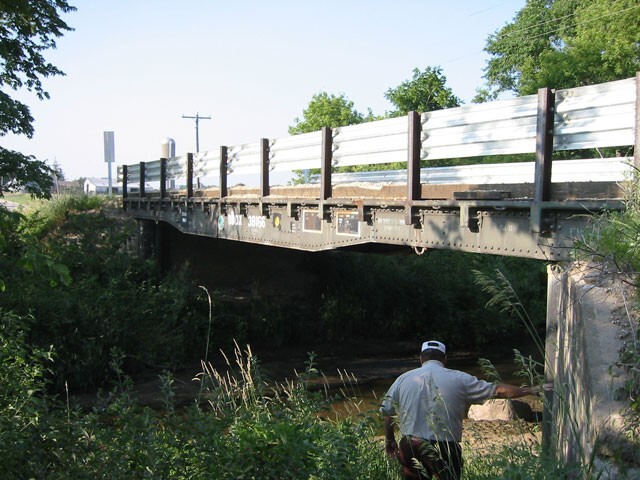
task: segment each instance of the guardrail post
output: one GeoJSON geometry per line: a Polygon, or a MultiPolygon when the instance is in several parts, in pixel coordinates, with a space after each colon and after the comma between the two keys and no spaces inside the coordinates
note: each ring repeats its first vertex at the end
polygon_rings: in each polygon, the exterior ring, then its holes
{"type": "Polygon", "coordinates": [[[530,215],[531,232],[538,233],[543,232],[542,217],[542,203],[550,200],[551,188],[552,158],[553,150],[554,117],[555,107],[555,92],[549,88],[540,88],[538,92],[537,126],[536,141],[535,163],[534,184],[534,195],[530,215]]]}
{"type": "Polygon", "coordinates": [[[326,200],[332,197],[332,171],[333,149],[333,135],[331,127],[322,127],[321,136],[322,134],[321,170],[321,200],[326,200]]]}
{"type": "Polygon", "coordinates": [[[167,185],[166,186],[167,180],[166,181],[167,174],[167,158],[161,158],[160,161],[160,200],[164,199],[166,197],[167,185]]]}
{"type": "Polygon", "coordinates": [[[186,178],[187,186],[187,199],[193,198],[193,178],[194,174],[193,169],[193,153],[187,153],[187,180],[186,178]]]}
{"type": "Polygon", "coordinates": [[[145,196],[145,162],[140,162],[139,170],[140,174],[140,177],[139,182],[140,180],[139,189],[139,195],[141,198],[145,196]]]}
{"type": "Polygon", "coordinates": [[[228,151],[226,146],[220,146],[220,169],[219,167],[220,177],[219,181],[220,189],[220,199],[224,198],[228,196],[227,174],[228,168],[228,151]]]}
{"type": "Polygon", "coordinates": [[[122,189],[123,207],[126,211],[126,202],[125,202],[128,197],[128,166],[123,164],[122,169],[122,189]]]}
{"type": "Polygon", "coordinates": [[[634,156],[634,165],[636,168],[640,168],[640,72],[636,72],[636,92],[635,115],[635,133],[634,156]]]}
{"type": "Polygon", "coordinates": [[[415,200],[419,200],[421,196],[420,165],[421,139],[421,118],[418,112],[412,111],[408,113],[408,146],[407,169],[407,204],[405,208],[405,224],[409,225],[413,223],[412,214],[412,205],[415,200]]]}
{"type": "Polygon", "coordinates": [[[261,189],[260,189],[262,197],[268,196],[270,192],[269,177],[269,140],[263,137],[260,141],[261,174],[261,189]]]}

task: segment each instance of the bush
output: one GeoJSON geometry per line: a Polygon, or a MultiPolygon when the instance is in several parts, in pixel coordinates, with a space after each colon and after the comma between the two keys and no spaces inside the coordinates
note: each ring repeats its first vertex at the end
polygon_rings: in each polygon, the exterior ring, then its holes
{"type": "Polygon", "coordinates": [[[147,365],[161,365],[173,368],[199,359],[205,351],[206,317],[203,295],[189,279],[185,271],[164,277],[154,263],[142,261],[128,252],[127,243],[133,228],[120,218],[109,216],[100,208],[101,202],[93,197],[64,197],[29,217],[3,216],[5,223],[11,221],[18,234],[6,237],[2,260],[7,264],[22,265],[22,268],[7,268],[13,274],[6,276],[3,305],[21,315],[30,315],[34,318],[27,341],[43,348],[54,345],[60,359],[54,366],[55,389],[61,393],[65,381],[73,391],[96,389],[112,374],[109,368],[109,351],[116,346],[126,354],[128,372],[133,373],[147,365]]]}

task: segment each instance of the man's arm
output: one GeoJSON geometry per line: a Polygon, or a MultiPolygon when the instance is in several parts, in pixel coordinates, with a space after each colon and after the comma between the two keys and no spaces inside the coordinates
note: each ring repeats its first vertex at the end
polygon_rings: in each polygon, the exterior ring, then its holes
{"type": "Polygon", "coordinates": [[[385,440],[385,451],[389,457],[394,458],[398,455],[398,447],[397,443],[395,439],[395,421],[393,417],[386,414],[384,418],[385,440]]]}
{"type": "Polygon", "coordinates": [[[494,398],[517,398],[528,395],[536,395],[545,390],[549,390],[552,388],[552,384],[546,384],[543,386],[538,386],[520,387],[513,385],[501,383],[497,385],[494,395],[494,398]]]}

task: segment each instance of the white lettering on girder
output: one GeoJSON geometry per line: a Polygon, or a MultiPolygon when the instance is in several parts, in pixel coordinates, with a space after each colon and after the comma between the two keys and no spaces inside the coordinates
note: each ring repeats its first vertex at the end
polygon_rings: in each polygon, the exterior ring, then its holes
{"type": "Polygon", "coordinates": [[[264,229],[266,226],[266,217],[264,216],[248,216],[248,223],[250,228],[255,228],[264,229]]]}
{"type": "Polygon", "coordinates": [[[230,209],[227,213],[227,221],[229,226],[241,226],[242,224],[242,216],[240,215],[236,215],[234,209],[230,209]]]}

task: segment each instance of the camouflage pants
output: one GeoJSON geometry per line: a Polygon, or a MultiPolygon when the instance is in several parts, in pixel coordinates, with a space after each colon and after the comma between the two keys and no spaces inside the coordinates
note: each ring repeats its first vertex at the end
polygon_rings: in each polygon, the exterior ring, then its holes
{"type": "Polygon", "coordinates": [[[461,476],[462,464],[462,451],[458,442],[443,442],[431,441],[405,435],[401,440],[399,446],[399,460],[403,467],[403,475],[405,479],[418,480],[430,479],[434,478],[440,480],[459,480],[461,476]]]}

